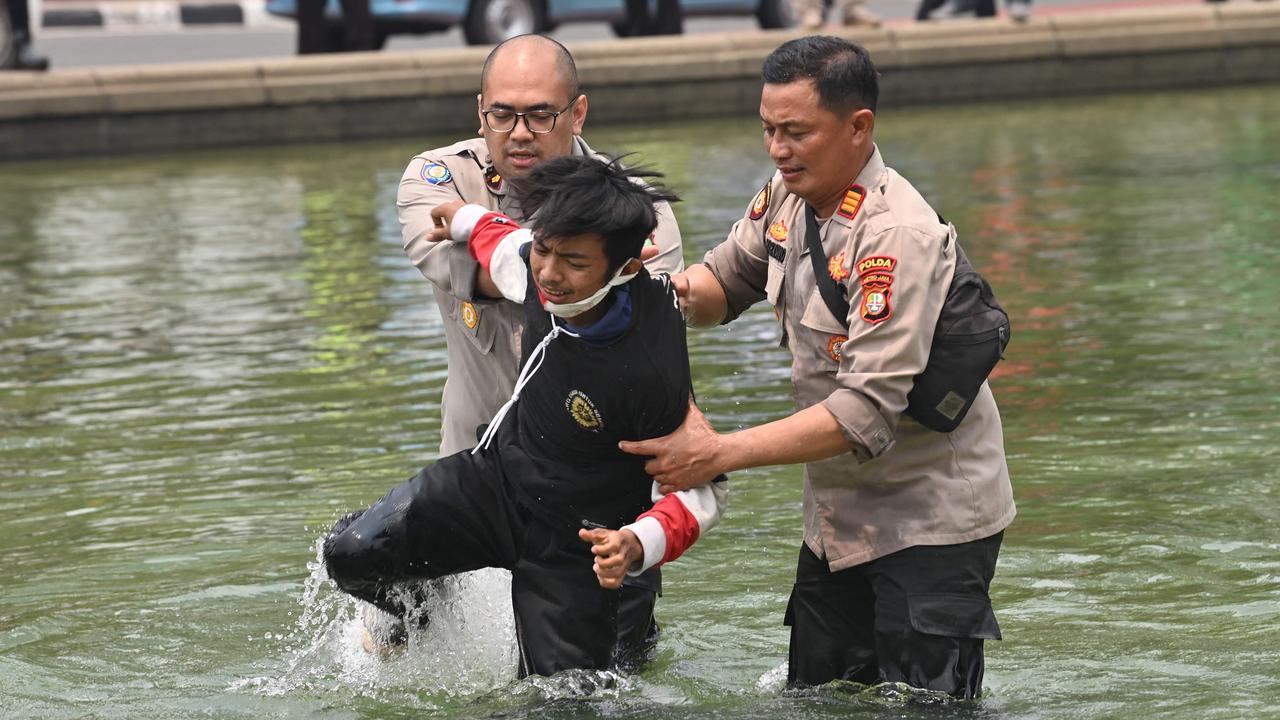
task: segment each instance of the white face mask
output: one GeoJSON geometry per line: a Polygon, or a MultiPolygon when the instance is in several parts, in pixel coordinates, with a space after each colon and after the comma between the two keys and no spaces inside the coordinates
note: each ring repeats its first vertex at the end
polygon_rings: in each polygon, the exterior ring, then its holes
{"type": "Polygon", "coordinates": [[[552,302],[544,299],[543,304],[544,309],[557,317],[570,318],[592,309],[604,299],[612,287],[623,285],[635,277],[637,273],[622,274],[629,263],[624,263],[607,283],[590,296],[576,302],[561,304],[552,302]]]}

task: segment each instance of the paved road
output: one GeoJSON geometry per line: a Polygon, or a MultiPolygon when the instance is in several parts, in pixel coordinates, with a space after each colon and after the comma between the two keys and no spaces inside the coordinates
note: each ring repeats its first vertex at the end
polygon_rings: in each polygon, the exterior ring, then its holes
{"type": "MultiPolygon", "coordinates": [[[[293,21],[271,19],[267,24],[253,27],[215,26],[199,29],[153,29],[139,28],[93,29],[48,29],[36,41],[37,50],[51,58],[54,67],[64,69],[101,66],[290,56],[294,52],[295,42],[293,21]]],[[[1034,0],[1033,13],[1052,14],[1093,8],[1194,3],[1200,0],[1034,0]]],[[[387,43],[387,52],[464,46],[461,32],[455,28],[447,33],[418,36],[395,36],[387,43]]],[[[721,17],[717,18],[694,18],[686,21],[686,34],[749,30],[757,27],[753,17],[721,17]]],[[[614,37],[605,22],[565,24],[552,34],[561,41],[595,40],[614,37]]],[[[910,22],[917,0],[869,0],[867,6],[891,22],[910,22]]],[[[56,6],[59,0],[46,0],[46,8],[56,6]]]]}

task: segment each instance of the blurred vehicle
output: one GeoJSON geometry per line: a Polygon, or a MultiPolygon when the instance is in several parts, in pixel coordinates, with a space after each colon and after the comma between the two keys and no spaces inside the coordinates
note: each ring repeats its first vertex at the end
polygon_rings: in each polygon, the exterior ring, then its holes
{"type": "MultiPolygon", "coordinates": [[[[421,34],[445,31],[460,24],[466,41],[473,45],[492,45],[516,35],[548,31],[565,22],[608,21],[619,36],[631,36],[680,33],[684,16],[755,15],[763,28],[789,27],[794,24],[789,0],[370,0],[375,26],[375,47],[381,48],[389,36],[396,34],[421,34]]],[[[272,15],[296,18],[296,0],[267,0],[265,9],[272,15]]],[[[332,28],[340,32],[341,14],[338,0],[329,0],[325,14],[332,28]]]]}

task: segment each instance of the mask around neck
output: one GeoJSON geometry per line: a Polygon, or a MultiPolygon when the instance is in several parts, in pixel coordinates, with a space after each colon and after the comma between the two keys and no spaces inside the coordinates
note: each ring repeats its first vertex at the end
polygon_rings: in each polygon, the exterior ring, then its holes
{"type": "Polygon", "coordinates": [[[576,302],[560,304],[543,299],[543,308],[550,313],[561,318],[570,318],[592,309],[604,299],[612,288],[626,283],[635,277],[637,273],[622,274],[628,263],[624,262],[607,283],[590,296],[576,302]]]}

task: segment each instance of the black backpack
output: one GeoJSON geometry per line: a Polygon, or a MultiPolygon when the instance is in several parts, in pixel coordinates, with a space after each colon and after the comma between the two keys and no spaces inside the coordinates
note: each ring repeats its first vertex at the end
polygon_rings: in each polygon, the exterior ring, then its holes
{"type": "MultiPolygon", "coordinates": [[[[998,302],[991,287],[972,266],[957,241],[955,268],[950,287],[937,322],[926,368],[914,378],[905,412],[926,427],[937,432],[949,432],[958,427],[972,405],[983,383],[1003,355],[1011,336],[1011,325],[1008,315],[998,302]]],[[[842,321],[846,320],[850,309],[839,285],[828,275],[814,212],[811,207],[806,207],[806,236],[819,292],[830,312],[842,321]]]]}

